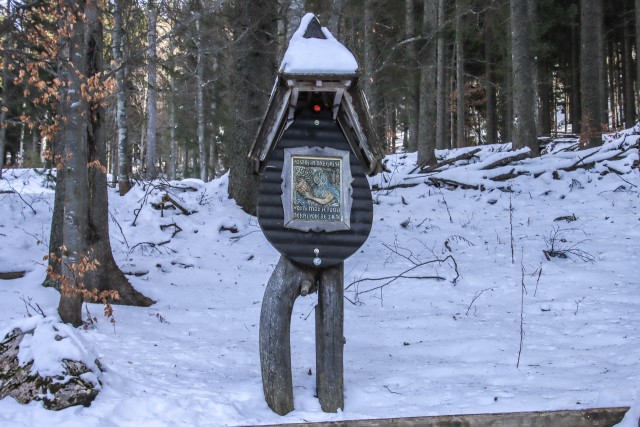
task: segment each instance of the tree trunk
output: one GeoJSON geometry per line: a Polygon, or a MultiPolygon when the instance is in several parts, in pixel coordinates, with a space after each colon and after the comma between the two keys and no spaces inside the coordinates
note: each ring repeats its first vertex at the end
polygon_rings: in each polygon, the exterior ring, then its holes
{"type": "MultiPolygon", "coordinates": [[[[197,126],[197,138],[199,159],[200,179],[206,182],[208,177],[207,164],[207,154],[205,138],[205,124],[204,101],[204,79],[203,81],[204,59],[201,29],[201,16],[197,17],[195,22],[196,32],[195,38],[196,46],[196,104],[197,126]]],[[[200,13],[201,10],[199,6],[196,13],[200,13]]]]}
{"type": "Polygon", "coordinates": [[[533,54],[533,48],[537,43],[535,30],[538,26],[537,0],[526,0],[527,16],[527,20],[529,27],[529,32],[528,36],[531,61],[532,66],[531,70],[532,82],[531,86],[534,112],[534,121],[536,126],[534,131],[536,136],[541,134],[541,124],[539,118],[541,114],[540,95],[543,78],[541,78],[541,65],[538,59],[533,54]]]}
{"type": "Polygon", "coordinates": [[[581,131],[582,112],[580,74],[580,40],[579,15],[571,22],[571,94],[569,115],[572,127],[572,132],[578,135],[581,131]]]}
{"type": "Polygon", "coordinates": [[[84,9],[78,9],[76,3],[69,0],[67,5],[74,15],[83,14],[87,19],[76,19],[71,25],[72,30],[68,38],[59,41],[68,54],[67,62],[61,64],[60,73],[71,83],[63,89],[59,110],[62,125],[59,138],[62,143],[63,160],[58,173],[50,243],[50,252],[58,255],[50,260],[52,271],[67,279],[49,275],[45,283],[60,288],[61,295],[58,311],[63,321],[77,326],[82,323],[81,307],[83,299],[78,289],[117,290],[121,297],[117,302],[123,304],[150,305],[153,301],[143,296],[133,289],[113,260],[109,240],[106,174],[103,168],[106,152],[101,130],[103,112],[98,100],[84,97],[81,89],[88,78],[98,75],[102,69],[102,28],[96,0],[88,1],[84,9]],[[83,257],[99,262],[98,270],[86,274],[81,280],[74,280],[77,267],[84,265],[83,257]],[[71,70],[82,70],[78,74],[71,70]]]}
{"type": "MultiPolygon", "coordinates": [[[[605,46],[606,38],[604,28],[604,1],[597,1],[595,6],[596,8],[596,13],[597,31],[598,35],[597,40],[597,57],[593,58],[596,62],[598,66],[598,70],[599,80],[598,84],[600,112],[599,113],[599,121],[602,131],[608,130],[609,126],[608,101],[608,93],[607,76],[605,52],[605,46]]],[[[601,137],[599,143],[600,145],[602,142],[601,137]]]]}
{"type": "Polygon", "coordinates": [[[464,54],[463,31],[462,25],[463,7],[463,0],[456,0],[456,7],[455,27],[456,71],[456,145],[458,148],[466,146],[465,137],[465,90],[464,67],[464,54]]]}
{"type": "Polygon", "coordinates": [[[533,79],[532,73],[534,64],[531,52],[529,21],[526,2],[519,0],[510,0],[512,59],[513,91],[514,114],[513,127],[514,134],[513,143],[513,149],[529,147],[533,156],[539,156],[539,148],[536,135],[535,108],[535,102],[532,83],[533,79]]]}
{"type": "Polygon", "coordinates": [[[488,34],[485,37],[485,81],[486,103],[486,144],[494,144],[497,142],[497,138],[496,91],[496,85],[494,71],[492,49],[493,43],[488,34]]]}
{"type": "MultiPolygon", "coordinates": [[[[168,174],[169,179],[177,179],[177,157],[178,155],[177,148],[176,127],[177,129],[176,114],[176,85],[175,72],[176,74],[175,59],[172,62],[172,69],[169,75],[170,94],[168,94],[169,114],[169,136],[170,152],[168,174]]],[[[173,55],[173,47],[174,39],[172,36],[170,42],[172,47],[171,50],[173,55]]]]}
{"type": "MultiPolygon", "coordinates": [[[[375,14],[376,0],[364,0],[364,35],[363,39],[364,59],[364,67],[362,79],[364,93],[368,102],[374,124],[378,124],[382,121],[381,112],[379,108],[378,92],[376,87],[377,81],[376,68],[376,30],[375,26],[376,22],[375,14]]],[[[384,140],[385,146],[387,141],[384,134],[377,135],[384,140]]],[[[380,128],[380,125],[374,125],[377,132],[380,128]]]]}
{"type": "Polygon", "coordinates": [[[601,105],[600,68],[598,61],[603,55],[598,51],[602,37],[600,21],[602,17],[599,13],[600,8],[598,4],[601,0],[581,0],[580,36],[581,40],[580,62],[581,94],[582,115],[581,128],[583,136],[583,146],[590,147],[601,145],[602,139],[601,113],[603,109],[601,105]]]}
{"type": "Polygon", "coordinates": [[[550,135],[552,126],[552,116],[553,112],[552,108],[553,102],[553,96],[552,83],[548,80],[550,75],[546,73],[547,69],[544,69],[545,73],[541,73],[544,77],[540,79],[539,90],[539,105],[540,103],[538,118],[539,125],[538,130],[538,135],[550,135]]]}
{"type": "Polygon", "coordinates": [[[638,61],[640,49],[640,0],[635,0],[635,28],[636,42],[635,46],[636,50],[636,70],[637,74],[636,83],[636,95],[638,110],[640,110],[640,64],[638,64],[638,61]]]}
{"type": "Polygon", "coordinates": [[[234,99],[236,113],[235,118],[233,145],[230,163],[229,194],[247,213],[255,214],[257,196],[258,178],[254,171],[254,164],[246,158],[267,105],[276,69],[275,55],[277,51],[277,15],[277,2],[273,0],[255,2],[248,0],[238,0],[235,5],[235,10],[236,64],[234,99]]]}
{"type": "Polygon", "coordinates": [[[624,104],[624,113],[625,122],[624,124],[626,128],[632,128],[635,124],[635,99],[633,83],[632,60],[632,43],[630,23],[626,22],[624,26],[623,56],[622,54],[623,64],[624,104]]]}
{"type": "Polygon", "coordinates": [[[128,141],[128,127],[126,110],[127,104],[125,88],[125,71],[126,67],[124,59],[123,33],[122,0],[115,0],[114,11],[113,46],[112,47],[116,70],[115,74],[116,88],[116,120],[117,136],[118,158],[118,186],[121,197],[130,190],[131,186],[130,176],[131,170],[131,158],[130,149],[128,141]]]}
{"type": "MultiPolygon", "coordinates": [[[[2,97],[2,101],[0,103],[0,179],[2,179],[2,171],[5,161],[6,133],[6,126],[3,125],[7,119],[8,101],[8,88],[3,85],[3,89],[1,93],[2,97]]],[[[9,36],[5,35],[2,40],[3,48],[0,53],[0,64],[1,70],[0,70],[2,82],[7,82],[10,80],[7,60],[5,57],[7,51],[9,47],[9,36]]],[[[6,16],[11,18],[11,0],[7,0],[6,5],[6,16]]]]}
{"type": "Polygon", "coordinates": [[[157,178],[156,162],[157,158],[156,149],[157,111],[157,64],[156,60],[157,56],[156,50],[157,38],[157,14],[156,7],[153,0],[148,1],[148,27],[147,32],[148,52],[147,75],[147,117],[146,140],[146,176],[149,180],[157,178]]]}
{"type": "Polygon", "coordinates": [[[423,35],[426,39],[426,43],[423,48],[424,52],[421,67],[420,95],[419,100],[420,111],[418,135],[419,136],[418,153],[418,165],[422,166],[436,164],[435,154],[436,144],[436,123],[437,107],[435,94],[437,81],[436,71],[437,57],[436,34],[438,22],[437,16],[438,6],[438,0],[424,0],[423,26],[422,31],[423,35]]]}
{"type": "Polygon", "coordinates": [[[437,87],[436,92],[436,149],[447,149],[450,145],[446,138],[447,132],[447,82],[445,70],[446,58],[445,35],[446,15],[445,0],[438,0],[438,22],[437,45],[437,76],[436,81],[437,87]]]}
{"type": "MultiPolygon", "coordinates": [[[[418,142],[421,138],[419,134],[420,108],[420,95],[422,92],[421,81],[422,67],[418,68],[417,60],[418,50],[416,46],[416,42],[412,41],[407,44],[407,57],[406,59],[408,71],[408,81],[409,88],[407,97],[408,141],[408,151],[415,152],[418,148],[418,142]]],[[[416,19],[414,5],[414,0],[405,0],[405,35],[406,39],[413,39],[416,35],[416,27],[415,23],[416,19]]]]}

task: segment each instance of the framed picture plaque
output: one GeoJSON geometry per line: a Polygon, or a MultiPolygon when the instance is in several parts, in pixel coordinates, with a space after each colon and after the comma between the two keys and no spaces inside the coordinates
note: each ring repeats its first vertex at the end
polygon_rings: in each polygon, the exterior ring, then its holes
{"type": "Polygon", "coordinates": [[[350,229],[350,216],[352,201],[352,178],[349,160],[349,152],[332,148],[306,147],[284,149],[284,163],[282,173],[282,199],[284,211],[284,227],[303,231],[326,232],[332,232],[350,229]]]}

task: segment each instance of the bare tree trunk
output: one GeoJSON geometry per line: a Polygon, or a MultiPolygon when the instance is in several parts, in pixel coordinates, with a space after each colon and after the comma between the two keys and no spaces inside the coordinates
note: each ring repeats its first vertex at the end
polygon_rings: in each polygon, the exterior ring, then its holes
{"type": "Polygon", "coordinates": [[[112,47],[116,70],[115,74],[116,88],[116,119],[117,135],[118,157],[118,184],[119,192],[121,196],[127,193],[131,187],[130,175],[131,171],[131,155],[128,140],[128,122],[126,112],[127,102],[125,88],[125,72],[124,49],[122,37],[123,33],[122,0],[115,0],[114,11],[113,46],[112,47]]]}
{"type": "Polygon", "coordinates": [[[466,146],[465,137],[465,90],[464,67],[464,48],[462,23],[463,9],[463,0],[456,0],[456,6],[455,29],[456,33],[455,38],[456,60],[456,145],[458,148],[466,146]]]}
{"type": "Polygon", "coordinates": [[[376,20],[378,0],[364,0],[364,35],[363,39],[364,59],[364,70],[363,75],[360,81],[364,83],[363,88],[373,120],[375,131],[386,147],[389,142],[393,143],[393,137],[390,138],[385,131],[384,120],[384,100],[379,89],[378,74],[376,68],[378,57],[376,34],[376,20]]]}
{"type": "Polygon", "coordinates": [[[146,178],[153,179],[157,177],[156,164],[156,141],[157,119],[157,65],[156,61],[157,55],[156,51],[157,37],[157,32],[156,28],[157,22],[157,14],[156,7],[153,0],[148,1],[148,30],[147,35],[148,49],[147,80],[147,118],[146,141],[146,178]]]}
{"type": "MultiPolygon", "coordinates": [[[[365,0],[364,9],[364,54],[363,89],[367,99],[369,100],[369,105],[372,110],[375,109],[376,104],[374,100],[375,96],[374,80],[375,78],[375,21],[374,6],[375,0],[365,0]]],[[[377,111],[371,111],[377,121],[377,111]]]]}
{"type": "Polygon", "coordinates": [[[581,0],[581,17],[580,21],[581,37],[580,66],[582,111],[582,130],[584,137],[583,145],[594,147],[602,144],[601,113],[603,109],[601,105],[601,90],[600,85],[601,79],[598,61],[603,55],[598,51],[601,44],[602,33],[600,32],[602,28],[600,21],[602,17],[599,13],[600,8],[598,4],[601,0],[581,0]]]}
{"type": "MultiPolygon", "coordinates": [[[[85,19],[75,19],[71,25],[68,38],[61,40],[63,52],[67,53],[65,69],[61,71],[68,84],[62,91],[60,98],[61,131],[60,140],[63,144],[63,153],[71,153],[71,156],[64,156],[65,162],[59,170],[58,181],[64,181],[64,192],[61,198],[61,211],[62,243],[60,247],[51,248],[51,252],[60,254],[60,272],[69,281],[62,284],[58,311],[63,322],[78,326],[82,324],[81,307],[83,298],[75,291],[78,285],[74,281],[74,266],[80,265],[83,256],[89,256],[86,238],[89,220],[87,151],[87,119],[88,105],[82,94],[81,88],[83,81],[80,75],[72,70],[85,70],[86,61],[85,40],[85,19]]],[[[76,17],[86,11],[77,9],[77,3],[71,0],[66,0],[67,6],[76,17]]]]}
{"type": "Polygon", "coordinates": [[[438,22],[437,45],[437,75],[436,82],[437,86],[436,91],[436,149],[443,149],[448,148],[449,144],[446,137],[447,133],[447,99],[446,95],[447,82],[445,70],[446,58],[445,35],[446,15],[445,0],[438,0],[438,22]]]}
{"type": "Polygon", "coordinates": [[[632,41],[630,23],[624,23],[624,30],[623,53],[622,57],[623,61],[623,73],[624,95],[624,109],[625,127],[630,128],[634,126],[635,122],[635,100],[633,84],[632,60],[632,41]]]}
{"type": "MultiPolygon", "coordinates": [[[[2,100],[0,103],[0,179],[2,179],[2,171],[5,161],[6,133],[6,126],[3,125],[7,119],[8,103],[8,88],[3,85],[2,96],[2,100]]],[[[10,80],[8,66],[5,56],[9,46],[9,38],[6,34],[2,39],[3,47],[0,58],[0,62],[2,82],[6,82],[10,80]]],[[[7,0],[6,5],[6,16],[11,18],[11,0],[7,0]]]]}
{"type": "MultiPolygon", "coordinates": [[[[201,15],[195,20],[196,32],[195,38],[196,46],[196,104],[197,126],[197,136],[200,174],[200,179],[206,182],[208,177],[207,168],[206,144],[205,139],[204,94],[204,86],[203,73],[204,65],[203,63],[204,59],[202,43],[201,24],[201,15]]],[[[202,9],[198,6],[198,13],[202,9]]]]}
{"type": "Polygon", "coordinates": [[[329,29],[335,37],[340,39],[342,34],[342,12],[343,0],[332,0],[332,8],[329,19],[328,24],[329,29]]]}
{"type": "MultiPolygon", "coordinates": [[[[4,164],[5,155],[6,137],[6,127],[0,125],[0,179],[2,179],[2,171],[4,164]]],[[[5,94],[3,91],[3,97],[2,102],[0,105],[0,123],[4,123],[7,118],[7,113],[4,107],[6,106],[5,99],[5,94]]],[[[6,74],[3,77],[3,81],[6,81],[4,77],[6,74]]]]}
{"type": "MultiPolygon", "coordinates": [[[[638,52],[640,52],[640,0],[635,0],[635,26],[636,42],[635,46],[636,48],[636,61],[638,61],[638,52]]],[[[636,96],[638,108],[640,112],[640,64],[636,63],[637,78],[636,81],[636,96]]]]}
{"type": "Polygon", "coordinates": [[[592,59],[596,61],[598,68],[599,81],[598,83],[600,112],[599,110],[599,121],[602,131],[608,130],[609,126],[608,101],[608,94],[607,75],[605,53],[606,48],[605,43],[606,39],[604,27],[604,1],[598,1],[595,6],[596,13],[597,31],[598,35],[597,40],[597,57],[592,59]]]}
{"type": "Polygon", "coordinates": [[[528,19],[527,4],[521,0],[510,0],[511,23],[512,63],[513,87],[514,117],[513,126],[514,132],[513,149],[529,147],[533,156],[539,156],[539,148],[536,135],[535,104],[532,81],[533,81],[533,58],[531,52],[530,32],[528,19]]]}
{"type": "Polygon", "coordinates": [[[247,213],[255,214],[256,208],[258,182],[253,163],[246,157],[267,104],[276,67],[275,55],[277,51],[276,19],[277,3],[273,0],[255,2],[248,0],[237,0],[235,4],[235,17],[236,55],[235,103],[236,115],[234,129],[234,139],[230,169],[229,186],[229,194],[247,213]]]}
{"type": "MultiPolygon", "coordinates": [[[[176,118],[176,78],[175,80],[176,65],[175,60],[172,60],[171,65],[172,65],[172,69],[169,75],[170,92],[168,96],[169,112],[169,136],[170,152],[168,173],[169,179],[177,179],[177,148],[176,129],[177,125],[176,118]]],[[[174,37],[172,36],[170,40],[171,48],[171,53],[173,56],[174,37]]]]}
{"type": "Polygon", "coordinates": [[[88,78],[98,75],[102,69],[102,29],[97,0],[90,0],[80,6],[72,0],[67,0],[67,6],[71,12],[66,18],[84,16],[73,21],[70,36],[59,41],[63,50],[68,55],[66,63],[61,64],[60,73],[71,83],[63,89],[59,109],[62,124],[59,140],[64,144],[60,149],[65,159],[58,173],[50,243],[50,252],[58,255],[49,261],[53,271],[68,279],[63,280],[50,274],[45,283],[61,289],[61,295],[58,311],[63,321],[77,326],[82,323],[81,307],[83,298],[78,289],[115,290],[120,294],[119,304],[148,305],[154,302],[133,289],[113,259],[108,235],[108,208],[106,174],[103,168],[106,152],[101,127],[103,112],[97,100],[87,98],[81,89],[88,78]],[[90,272],[80,281],[74,279],[79,267],[83,267],[83,257],[100,262],[96,272],[90,272]]]}
{"type": "MultiPolygon", "coordinates": [[[[409,74],[408,79],[409,90],[407,95],[408,141],[408,151],[415,152],[418,148],[418,141],[420,140],[419,131],[419,117],[420,113],[419,108],[420,104],[421,84],[419,71],[416,60],[418,51],[417,50],[415,41],[407,43],[407,56],[406,60],[409,74]]],[[[413,39],[416,35],[414,0],[405,0],[405,35],[406,39],[413,39]]]]}
{"type": "Polygon", "coordinates": [[[486,144],[495,144],[497,141],[496,102],[496,86],[494,74],[493,59],[491,48],[493,43],[488,33],[485,38],[485,81],[486,103],[486,144]]]}
{"type": "Polygon", "coordinates": [[[581,132],[581,125],[582,115],[581,108],[580,69],[580,39],[579,18],[571,23],[571,94],[569,115],[570,117],[573,133],[578,134],[581,132]]]}
{"type": "Polygon", "coordinates": [[[527,19],[529,27],[529,40],[530,54],[532,66],[531,72],[532,78],[532,82],[531,86],[534,111],[535,131],[536,136],[541,134],[541,124],[538,118],[540,117],[541,103],[541,97],[540,93],[542,90],[540,86],[542,82],[540,64],[538,60],[533,54],[532,50],[536,43],[536,34],[534,30],[538,25],[537,21],[538,17],[536,4],[538,0],[526,0],[527,15],[527,19]]]}
{"type": "Polygon", "coordinates": [[[435,93],[436,93],[436,79],[437,57],[436,34],[438,22],[437,12],[438,8],[438,0],[424,0],[423,26],[422,31],[423,35],[426,39],[421,67],[420,95],[419,102],[420,110],[418,136],[419,136],[418,153],[418,165],[422,166],[436,164],[435,152],[436,146],[436,121],[437,109],[435,93]]]}

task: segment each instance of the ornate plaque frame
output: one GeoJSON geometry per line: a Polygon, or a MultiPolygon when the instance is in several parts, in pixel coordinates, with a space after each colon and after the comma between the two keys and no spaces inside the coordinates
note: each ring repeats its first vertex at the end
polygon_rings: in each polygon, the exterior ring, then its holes
{"type": "Polygon", "coordinates": [[[284,212],[284,227],[303,231],[326,232],[332,232],[350,229],[350,217],[352,202],[352,178],[349,160],[349,151],[340,150],[331,148],[309,147],[284,149],[284,163],[282,171],[282,200],[284,212]]]}

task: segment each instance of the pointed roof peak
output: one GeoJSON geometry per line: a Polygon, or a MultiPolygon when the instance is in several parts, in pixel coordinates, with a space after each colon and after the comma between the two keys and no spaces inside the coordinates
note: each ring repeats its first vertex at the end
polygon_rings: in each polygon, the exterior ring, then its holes
{"type": "Polygon", "coordinates": [[[327,39],[327,38],[323,31],[320,23],[317,17],[315,15],[309,20],[303,37],[307,39],[311,38],[322,39],[327,39]]]}
{"type": "Polygon", "coordinates": [[[283,58],[279,71],[284,74],[300,74],[320,76],[325,75],[356,75],[358,68],[354,55],[332,35],[328,29],[322,26],[316,16],[312,13],[307,13],[302,17],[299,27],[293,34],[283,58]]]}

